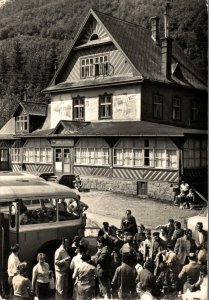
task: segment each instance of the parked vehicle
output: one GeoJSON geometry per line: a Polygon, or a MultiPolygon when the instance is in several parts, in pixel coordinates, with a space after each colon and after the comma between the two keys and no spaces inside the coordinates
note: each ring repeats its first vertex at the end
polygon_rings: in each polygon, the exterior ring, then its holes
{"type": "Polygon", "coordinates": [[[13,176],[13,179],[0,178],[0,244],[1,248],[0,253],[0,274],[6,273],[8,257],[11,245],[18,243],[21,249],[20,254],[20,260],[28,262],[30,270],[36,262],[37,253],[42,252],[46,252],[50,268],[54,267],[53,259],[55,250],[57,249],[63,236],[72,240],[75,235],[84,235],[86,220],[85,216],[82,212],[78,195],[73,191],[67,187],[59,184],[42,180],[35,179],[17,179],[19,176],[13,176]]]}
{"type": "Polygon", "coordinates": [[[81,191],[82,187],[82,183],[79,175],[76,175],[74,181],[73,179],[73,184],[76,190],[77,189],[79,191],[81,191]]]}

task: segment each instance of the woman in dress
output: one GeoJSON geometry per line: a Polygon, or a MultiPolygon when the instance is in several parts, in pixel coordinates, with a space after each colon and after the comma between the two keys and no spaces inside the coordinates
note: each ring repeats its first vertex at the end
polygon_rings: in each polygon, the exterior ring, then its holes
{"type": "Polygon", "coordinates": [[[40,253],[37,255],[37,259],[38,263],[34,266],[32,274],[32,287],[35,294],[39,299],[40,300],[49,298],[49,284],[51,272],[49,270],[49,264],[45,262],[46,256],[44,253],[40,253]]]}

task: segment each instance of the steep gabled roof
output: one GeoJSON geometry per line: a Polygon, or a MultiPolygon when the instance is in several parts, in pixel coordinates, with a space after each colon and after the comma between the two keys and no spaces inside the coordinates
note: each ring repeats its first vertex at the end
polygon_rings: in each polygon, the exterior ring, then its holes
{"type": "Polygon", "coordinates": [[[16,116],[19,109],[20,108],[22,108],[24,112],[30,115],[42,116],[46,116],[47,114],[47,104],[40,103],[28,102],[20,102],[17,107],[13,115],[14,116],[16,116]]]}
{"type": "MultiPolygon", "coordinates": [[[[90,18],[94,18],[102,27],[108,35],[116,47],[121,51],[135,71],[135,76],[141,76],[142,79],[168,83],[176,83],[184,86],[197,88],[198,89],[206,90],[207,82],[198,69],[189,59],[178,45],[176,41],[173,41],[172,57],[173,63],[179,63],[184,80],[182,80],[173,75],[170,81],[161,71],[161,61],[162,57],[161,52],[161,48],[151,37],[151,32],[148,30],[140,26],[117,18],[95,10],[91,9],[86,17],[77,34],[68,52],[55,75],[51,83],[49,88],[45,89],[46,92],[56,90],[56,85],[60,84],[59,77],[65,69],[66,65],[69,61],[73,50],[78,44],[85,32],[86,26],[90,23],[90,18]]],[[[73,88],[72,82],[66,82],[66,85],[61,87],[62,89],[73,88]]],[[[86,87],[86,81],[82,81],[82,85],[86,87]]],[[[94,81],[97,82],[98,78],[94,81]]]]}
{"type": "Polygon", "coordinates": [[[123,51],[132,63],[145,79],[164,80],[166,79],[161,75],[161,49],[156,44],[151,37],[151,32],[140,26],[120,19],[114,17],[98,11],[97,10],[94,14],[98,21],[100,20],[114,40],[119,48],[123,51]]]}

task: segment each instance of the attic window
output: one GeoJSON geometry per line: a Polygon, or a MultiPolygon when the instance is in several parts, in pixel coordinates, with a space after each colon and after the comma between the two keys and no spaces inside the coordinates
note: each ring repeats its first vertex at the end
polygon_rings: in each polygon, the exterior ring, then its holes
{"type": "Polygon", "coordinates": [[[109,73],[109,68],[108,55],[101,55],[97,56],[91,56],[86,58],[82,58],[81,61],[81,78],[85,78],[101,76],[107,76],[109,73]]]}
{"type": "Polygon", "coordinates": [[[99,36],[97,34],[92,34],[90,38],[90,42],[91,41],[99,39],[99,36]]]}
{"type": "Polygon", "coordinates": [[[28,132],[28,128],[29,128],[28,126],[29,120],[27,115],[23,115],[21,116],[17,116],[16,119],[16,132],[28,132]]]}

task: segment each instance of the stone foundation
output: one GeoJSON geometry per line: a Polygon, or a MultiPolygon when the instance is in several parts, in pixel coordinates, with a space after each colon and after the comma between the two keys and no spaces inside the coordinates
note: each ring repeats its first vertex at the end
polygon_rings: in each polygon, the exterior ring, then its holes
{"type": "MultiPolygon", "coordinates": [[[[137,195],[137,181],[135,180],[115,179],[117,178],[109,179],[111,178],[89,177],[81,176],[82,181],[83,185],[84,188],[101,190],[106,191],[118,192],[129,195],[137,195]]],[[[174,196],[173,187],[171,184],[172,183],[164,182],[149,181],[148,183],[147,181],[147,191],[148,189],[147,195],[141,195],[138,197],[145,198],[149,198],[169,201],[173,201],[174,196]]]]}

